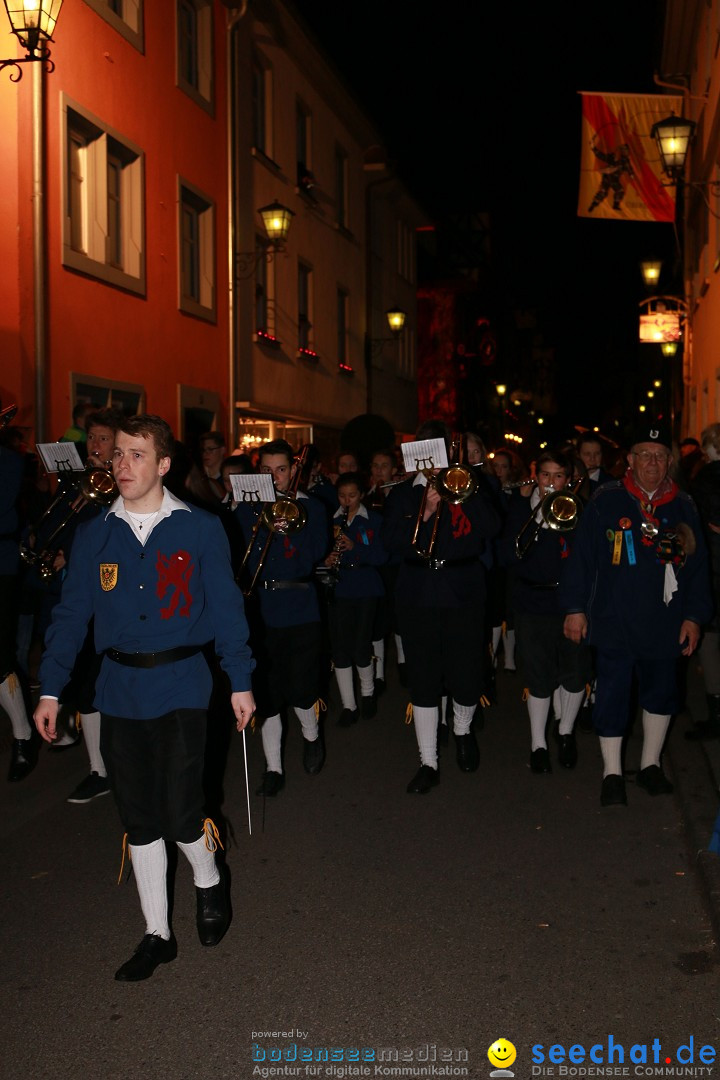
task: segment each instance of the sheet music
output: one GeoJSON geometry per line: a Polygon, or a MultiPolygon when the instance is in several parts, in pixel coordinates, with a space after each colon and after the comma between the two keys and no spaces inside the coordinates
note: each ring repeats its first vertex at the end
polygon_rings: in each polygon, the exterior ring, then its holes
{"type": "Polygon", "coordinates": [[[271,503],[276,501],[276,495],[271,474],[230,474],[234,501],[241,503],[271,503]]]}
{"type": "Polygon", "coordinates": [[[38,443],[36,448],[48,474],[68,471],[84,471],[84,466],[74,442],[38,443]]]}
{"type": "Polygon", "coordinates": [[[423,469],[444,468],[448,466],[447,448],[443,439],[437,438],[426,440],[420,440],[402,443],[401,447],[406,473],[415,473],[423,469]]]}

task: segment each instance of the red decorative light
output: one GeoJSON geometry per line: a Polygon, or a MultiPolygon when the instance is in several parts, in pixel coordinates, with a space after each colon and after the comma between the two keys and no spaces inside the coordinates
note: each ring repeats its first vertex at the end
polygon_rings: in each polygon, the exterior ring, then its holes
{"type": "Polygon", "coordinates": [[[256,338],[259,342],[275,346],[279,346],[281,343],[280,339],[263,329],[258,328],[256,331],[256,338]]]}
{"type": "Polygon", "coordinates": [[[302,347],[298,347],[297,353],[298,357],[311,361],[316,362],[319,360],[319,354],[308,348],[302,347]]]}
{"type": "Polygon", "coordinates": [[[354,368],[350,365],[344,362],[340,361],[338,363],[338,370],[343,373],[350,375],[354,374],[354,368]]]}

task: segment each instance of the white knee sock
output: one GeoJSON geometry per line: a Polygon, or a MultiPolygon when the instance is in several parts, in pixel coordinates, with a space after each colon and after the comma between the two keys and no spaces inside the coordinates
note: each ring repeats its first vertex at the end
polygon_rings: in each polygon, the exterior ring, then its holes
{"type": "Polygon", "coordinates": [[[603,761],[603,777],[610,775],[618,775],[622,776],[621,753],[622,745],[622,737],[606,737],[600,736],[600,744],[603,761]]]}
{"type": "Polygon", "coordinates": [[[437,769],[437,747],[438,711],[437,707],[433,708],[421,707],[413,705],[413,717],[420,756],[421,764],[437,769]]]}
{"type": "Polygon", "coordinates": [[[352,667],[341,668],[335,667],[335,674],[343,708],[355,711],[357,707],[356,699],[354,690],[353,673],[352,667]]]}
{"type": "Polygon", "coordinates": [[[454,725],[454,732],[456,736],[468,734],[470,730],[470,726],[476,709],[476,705],[467,706],[459,704],[453,697],[454,725]]]}
{"type": "Polygon", "coordinates": [[[166,940],[170,939],[170,930],[168,920],[168,908],[166,876],[167,872],[167,853],[164,841],[160,839],[146,845],[129,845],[129,849],[142,910],[146,923],[146,933],[158,935],[166,940]]]}
{"type": "Polygon", "coordinates": [[[440,708],[439,721],[443,726],[448,726],[448,695],[443,695],[441,699],[441,704],[440,708]]]}
{"type": "Polygon", "coordinates": [[[196,841],[190,844],[178,842],[177,846],[181,849],[192,867],[195,886],[199,888],[209,888],[217,884],[220,880],[220,874],[216,864],[214,852],[209,850],[206,845],[205,832],[196,841]]]}
{"type": "Polygon", "coordinates": [[[397,656],[397,660],[398,664],[405,663],[405,657],[402,640],[399,634],[394,634],[397,656]]]}
{"type": "Polygon", "coordinates": [[[357,667],[360,682],[361,696],[366,697],[372,696],[374,692],[374,669],[372,663],[366,667],[357,667]]]}
{"type": "Polygon", "coordinates": [[[504,665],[505,669],[514,671],[516,669],[515,658],[515,630],[506,630],[503,638],[504,652],[504,665]]]}
{"type": "Polygon", "coordinates": [[[319,736],[319,728],[317,716],[314,707],[307,709],[301,709],[295,705],[294,710],[301,724],[304,738],[312,742],[316,741],[319,736]]]}
{"type": "Polygon", "coordinates": [[[15,673],[10,673],[0,684],[0,704],[10,718],[14,739],[25,740],[31,738],[32,730],[28,719],[21,687],[15,673]]]}
{"type": "Polygon", "coordinates": [[[641,762],[641,769],[654,765],[660,765],[660,757],[671,717],[667,715],[653,714],[643,710],[643,729],[644,735],[641,762]]]}
{"type": "Polygon", "coordinates": [[[267,771],[274,772],[282,774],[281,753],[282,731],[282,721],[279,713],[264,719],[261,730],[263,749],[266,761],[267,771]]]}
{"type": "Polygon", "coordinates": [[[585,696],[585,691],[573,692],[568,691],[563,687],[559,687],[559,713],[560,717],[559,732],[560,735],[567,735],[572,733],[577,716],[585,696]]]}
{"type": "Polygon", "coordinates": [[[102,777],[107,777],[107,772],[100,751],[101,714],[97,712],[86,714],[80,714],[83,734],[89,758],[91,772],[95,772],[102,777]]]}
{"type": "Polygon", "coordinates": [[[375,670],[374,674],[375,678],[384,680],[385,676],[385,640],[383,638],[372,642],[372,647],[375,660],[375,670]]]}
{"type": "Polygon", "coordinates": [[[545,735],[551,698],[539,698],[528,694],[527,705],[530,720],[532,749],[547,748],[546,735],[545,735]]]}

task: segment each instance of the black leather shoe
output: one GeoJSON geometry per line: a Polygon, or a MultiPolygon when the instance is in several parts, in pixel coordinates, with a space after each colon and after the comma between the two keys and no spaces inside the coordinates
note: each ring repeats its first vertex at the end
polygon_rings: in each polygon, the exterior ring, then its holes
{"type": "Polygon", "coordinates": [[[374,693],[370,696],[361,696],[360,703],[360,708],[361,716],[365,719],[369,719],[374,718],[377,714],[377,703],[376,694],[374,693]]]}
{"type": "Polygon", "coordinates": [[[8,782],[17,782],[25,779],[37,764],[38,754],[38,739],[32,735],[27,739],[14,739],[12,744],[11,759],[8,775],[8,782]]]}
{"type": "Polygon", "coordinates": [[[624,778],[617,774],[610,774],[603,779],[601,791],[601,806],[605,807],[617,805],[627,805],[627,799],[624,778]]]}
{"type": "Polygon", "coordinates": [[[255,792],[258,796],[263,795],[269,797],[274,797],[284,787],[284,775],[273,771],[266,771],[263,775],[262,782],[255,792]]]}
{"type": "Polygon", "coordinates": [[[439,783],[439,775],[438,770],[426,765],[422,765],[409,784],[406,789],[408,793],[426,794],[435,786],[439,783]]]}
{"type": "Polygon", "coordinates": [[[349,727],[358,722],[358,710],[356,709],[352,710],[344,707],[337,722],[337,726],[344,727],[349,727]]]}
{"type": "Polygon", "coordinates": [[[558,734],[558,759],[561,766],[568,769],[573,769],[577,762],[578,757],[576,739],[574,733],[564,734],[558,734]]]}
{"type": "Polygon", "coordinates": [[[479,751],[476,739],[472,730],[465,735],[455,735],[457,762],[459,767],[462,771],[469,772],[473,772],[477,770],[479,766],[479,751]]]}
{"type": "Polygon", "coordinates": [[[673,793],[674,788],[671,782],[667,779],[660,766],[653,764],[641,770],[637,773],[636,780],[637,785],[645,790],[652,796],[654,796],[673,793]]]}
{"type": "Polygon", "coordinates": [[[157,967],[161,964],[170,962],[177,957],[177,943],[173,934],[168,941],[157,935],[146,934],[131,958],[119,968],[115,975],[115,980],[135,982],[144,980],[151,977],[157,967]]]}
{"type": "Polygon", "coordinates": [[[304,738],[303,759],[303,765],[306,772],[311,775],[318,774],[322,769],[325,759],[325,751],[321,735],[316,740],[310,741],[304,738]]]}
{"type": "Polygon", "coordinates": [[[530,767],[533,772],[540,774],[551,773],[552,771],[549,753],[546,747],[540,747],[532,751],[530,758],[530,767]]]}
{"type": "Polygon", "coordinates": [[[221,871],[221,880],[214,886],[207,888],[196,887],[197,907],[196,921],[199,939],[203,946],[212,947],[218,944],[225,934],[230,923],[230,912],[226,884],[224,877],[221,871]]]}

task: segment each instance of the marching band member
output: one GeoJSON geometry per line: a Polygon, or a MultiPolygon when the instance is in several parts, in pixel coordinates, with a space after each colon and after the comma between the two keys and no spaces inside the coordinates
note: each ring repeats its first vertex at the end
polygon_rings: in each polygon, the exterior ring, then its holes
{"type": "Polygon", "coordinates": [[[374,680],[372,632],[377,605],[384,592],[382,579],[377,569],[389,558],[380,540],[382,516],[362,505],[362,482],[359,474],[347,473],[339,476],[336,486],[340,507],[334,516],[335,528],[339,530],[333,551],[325,558],[325,565],[337,574],[332,601],[328,608],[332,658],[343,708],[338,722],[339,726],[348,727],[358,719],[353,677],[353,666],[357,667],[361,691],[360,712],[364,719],[375,716],[377,708],[374,680]]]}
{"type": "MultiPolygon", "coordinates": [[[[318,599],[312,578],[314,568],[327,552],[327,519],[322,503],[297,490],[297,497],[306,513],[306,524],[299,530],[287,533],[279,527],[270,538],[266,526],[260,524],[248,562],[248,571],[254,576],[268,539],[267,553],[257,581],[260,623],[253,645],[257,661],[255,684],[259,715],[262,719],[262,739],[267,768],[257,795],[275,796],[285,786],[281,754],[282,732],[281,708],[292,706],[303,730],[303,768],[310,775],[319,773],[326,758],[318,720],[321,672],[321,626],[318,599]]],[[[278,496],[288,492],[299,482],[298,466],[291,447],[285,440],[275,440],[260,448],[259,471],[271,476],[278,496]]],[[[250,503],[240,502],[235,511],[248,547],[258,522],[257,511],[250,503]]]]}
{"type": "MultiPolygon", "coordinates": [[[[407,787],[408,793],[426,794],[439,782],[437,741],[440,699],[445,692],[452,695],[458,766],[464,771],[476,771],[479,763],[478,745],[470,726],[482,691],[482,668],[478,660],[483,646],[484,634],[485,569],[480,560],[489,541],[501,526],[498,514],[483,494],[476,492],[457,505],[445,505],[434,483],[420,470],[414,478],[390,489],[383,528],[383,541],[390,552],[402,555],[396,591],[397,610],[406,656],[413,717],[422,765],[407,787]]],[[[434,419],[420,426],[416,440],[442,439],[449,448],[449,433],[445,424],[434,419]]],[[[432,467],[429,475],[436,476],[439,470],[432,467]]]]}
{"type": "Polygon", "coordinates": [[[628,458],[626,477],[600,487],[580,520],[572,557],[564,569],[560,595],[565,613],[565,634],[574,642],[588,640],[596,649],[597,691],[592,720],[599,735],[603,762],[601,806],[626,805],[627,799],[621,761],[623,738],[630,720],[628,707],[633,676],[637,676],[639,703],[643,711],[643,748],[636,784],[652,796],[672,793],[673,787],[661,768],[661,754],[670,720],[678,705],[677,662],[680,655],[691,656],[699,643],[701,628],[711,617],[712,605],[707,556],[699,515],[691,498],[679,490],[669,473],[672,462],[670,431],[660,422],[650,423],[637,431],[628,458]]]}
{"type": "MultiPolygon", "coordinates": [[[[375,686],[377,694],[385,690],[385,661],[386,639],[393,633],[396,648],[397,664],[401,685],[406,685],[404,651],[398,625],[394,600],[396,584],[401,556],[395,555],[380,568],[384,591],[378,602],[373,630],[373,653],[375,660],[375,686]]],[[[371,485],[363,500],[367,509],[384,515],[387,494],[397,475],[397,462],[394,450],[387,449],[374,452],[371,461],[371,485]]]]}
{"type": "Polygon", "coordinates": [[[74,555],[46,642],[41,669],[41,695],[34,719],[39,732],[49,744],[55,739],[59,695],[68,678],[93,616],[95,646],[104,654],[95,696],[102,715],[101,748],[127,837],[146,928],[141,944],[114,977],[120,982],[147,980],[159,965],[176,959],[177,944],[169,923],[166,841],[176,843],[191,864],[196,891],[198,937],[204,946],[216,946],[230,925],[228,895],[208,836],[212,823],[203,816],[203,779],[208,705],[213,680],[202,650],[212,639],[231,684],[231,705],[241,731],[255,710],[249,679],[253,668],[241,595],[232,578],[228,546],[219,520],[180,501],[162,487],[173,449],[172,432],[164,420],[155,416],[138,416],[122,421],[116,437],[113,468],[120,494],[110,508],[77,531],[74,555]]]}
{"type": "Polygon", "coordinates": [[[559,452],[545,452],[536,462],[537,488],[520,487],[511,497],[505,526],[499,546],[502,562],[515,568],[513,597],[519,666],[525,681],[531,732],[530,768],[537,773],[552,772],[547,745],[546,730],[554,690],[559,687],[560,716],[559,733],[559,763],[566,768],[573,768],[578,760],[574,726],[591,674],[591,656],[586,644],[569,641],[563,634],[564,615],[558,600],[561,568],[569,555],[572,532],[551,529],[543,517],[540,507],[546,495],[565,490],[571,478],[571,462],[559,452]]]}

